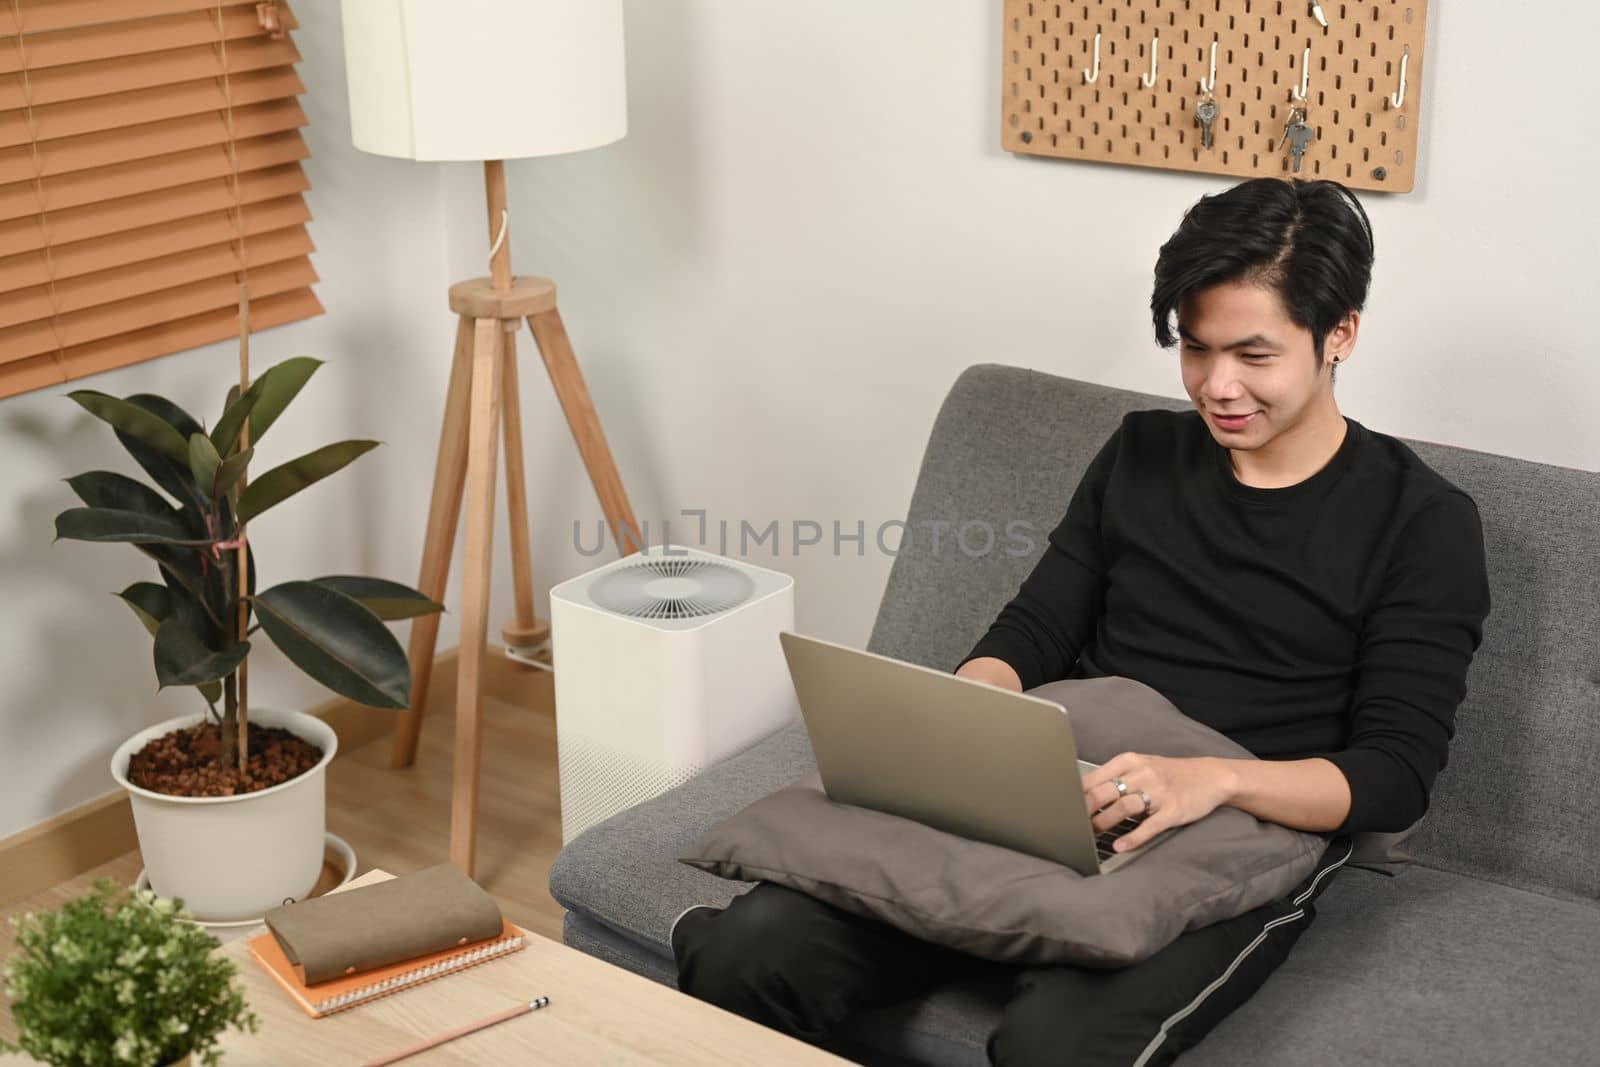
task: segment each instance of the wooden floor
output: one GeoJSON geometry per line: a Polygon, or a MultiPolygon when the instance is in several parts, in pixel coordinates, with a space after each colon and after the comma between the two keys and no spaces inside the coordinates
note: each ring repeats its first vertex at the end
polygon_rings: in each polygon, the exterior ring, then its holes
{"type": "MultiPolygon", "coordinates": [[[[563,910],[548,894],[547,870],[561,849],[553,677],[548,671],[517,666],[513,682],[492,687],[483,701],[484,722],[476,880],[494,895],[509,920],[559,942],[563,910]]],[[[327,827],[353,845],[361,873],[378,866],[399,875],[448,860],[453,716],[449,700],[435,700],[425,716],[417,762],[403,771],[389,768],[389,735],[340,755],[328,767],[327,827]]],[[[143,867],[137,849],[46,892],[5,906],[4,915],[51,908],[87,890],[96,877],[107,876],[130,885],[143,867]]],[[[15,1039],[8,999],[0,994],[0,1038],[15,1039]]],[[[0,920],[0,960],[10,957],[15,931],[0,920]]]]}

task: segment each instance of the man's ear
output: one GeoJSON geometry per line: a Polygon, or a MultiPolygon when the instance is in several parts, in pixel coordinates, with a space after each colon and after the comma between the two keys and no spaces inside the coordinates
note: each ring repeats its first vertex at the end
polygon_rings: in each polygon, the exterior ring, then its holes
{"type": "Polygon", "coordinates": [[[1343,363],[1352,355],[1359,329],[1360,312],[1352,310],[1346,314],[1327,336],[1324,344],[1325,358],[1343,363]]]}

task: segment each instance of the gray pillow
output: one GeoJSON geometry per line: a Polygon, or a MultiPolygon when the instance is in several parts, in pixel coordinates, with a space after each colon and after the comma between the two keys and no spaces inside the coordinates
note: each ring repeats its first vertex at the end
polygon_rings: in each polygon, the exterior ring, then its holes
{"type": "MultiPolygon", "coordinates": [[[[1061,682],[1047,683],[1029,690],[1029,694],[1058,702],[1067,708],[1080,758],[1100,763],[1122,751],[1135,750],[1161,755],[1213,755],[1234,758],[1253,758],[1252,754],[1229,738],[1188,718],[1154,689],[1132,679],[1112,675],[1111,679],[1089,679],[1107,684],[1089,691],[1081,689],[1059,689],[1061,682]],[[1132,744],[1117,745],[1124,727],[1118,720],[1079,715],[1070,699],[1079,699],[1120,708],[1123,715],[1140,716],[1139,737],[1153,736],[1145,730],[1161,730],[1174,713],[1183,719],[1165,726],[1187,736],[1204,737],[1204,744],[1218,746],[1217,750],[1174,752],[1132,744]],[[1086,751],[1097,751],[1102,755],[1085,755],[1086,751]],[[1144,721],[1152,712],[1157,717],[1144,721]]],[[[1422,818],[1405,830],[1390,833],[1362,832],[1351,835],[1352,852],[1346,866],[1367,868],[1391,876],[1398,875],[1412,859],[1400,846],[1420,828],[1422,818]]]]}
{"type": "MultiPolygon", "coordinates": [[[[677,860],[727,879],[783,884],[858,915],[882,921],[921,939],[994,961],[1118,968],[1146,959],[1182,934],[1236,916],[1285,895],[1307,878],[1326,849],[1331,836],[1293,830],[1226,805],[1176,831],[1139,858],[1108,875],[1086,877],[1059,863],[938,830],[907,818],[831,801],[814,774],[755,802],[704,832],[677,860]]],[[[1128,749],[1166,756],[1254,757],[1243,747],[1185,715],[1155,690],[1130,678],[1116,677],[1054,681],[1029,692],[1067,708],[1079,757],[1098,764],[1128,749]]]]}

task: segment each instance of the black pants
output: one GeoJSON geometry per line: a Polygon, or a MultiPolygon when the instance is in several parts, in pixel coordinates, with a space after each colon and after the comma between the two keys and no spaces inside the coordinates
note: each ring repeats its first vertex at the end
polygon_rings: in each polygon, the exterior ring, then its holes
{"type": "MultiPolygon", "coordinates": [[[[1170,1063],[1254,994],[1315,919],[1314,902],[1352,853],[1351,838],[1334,837],[1312,873],[1292,893],[1233,919],[1186,933],[1146,960],[1121,969],[1103,970],[1069,965],[1016,965],[1012,994],[985,1048],[994,1065],[1117,1065],[1143,1067],[1170,1063]]],[[[697,907],[679,916],[671,935],[681,991],[817,1045],[829,1041],[839,1023],[859,1009],[895,1003],[937,987],[975,966],[995,966],[968,954],[920,940],[886,924],[855,915],[787,887],[763,881],[725,908],[697,907]]]]}

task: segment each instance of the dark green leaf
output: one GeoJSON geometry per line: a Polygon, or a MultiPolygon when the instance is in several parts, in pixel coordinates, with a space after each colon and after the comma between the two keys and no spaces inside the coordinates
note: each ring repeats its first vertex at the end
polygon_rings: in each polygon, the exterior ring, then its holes
{"type": "MultiPolygon", "coordinates": [[[[222,616],[223,608],[214,603],[215,583],[209,579],[215,572],[215,563],[210,560],[209,548],[194,549],[160,544],[139,544],[134,546],[157,563],[161,578],[176,594],[196,604],[211,628],[208,632],[207,641],[220,646],[224,630],[222,616]],[[202,552],[209,566],[202,572],[202,552]]],[[[250,588],[253,593],[255,577],[253,548],[248,552],[250,568],[250,588]]]]}
{"type": "Polygon", "coordinates": [[[223,651],[216,651],[206,645],[203,639],[205,629],[196,604],[180,599],[175,604],[175,610],[161,623],[154,640],[154,660],[160,689],[174,685],[200,685],[221,680],[233,672],[249,653],[249,642],[242,641],[223,651]]]}
{"type": "Polygon", "coordinates": [[[251,445],[257,444],[323,361],[310,357],[292,357],[268,369],[248,387],[242,400],[237,400],[237,386],[230,390],[229,406],[211,438],[225,458],[238,450],[239,434],[246,411],[249,416],[251,445]]]}
{"type": "Polygon", "coordinates": [[[385,621],[408,618],[445,610],[443,605],[431,600],[418,591],[404,585],[380,579],[360,576],[327,576],[311,580],[340,592],[358,601],[385,621]]]}
{"type": "Polygon", "coordinates": [[[154,516],[126,510],[106,508],[73,508],[65,511],[56,517],[57,540],[62,538],[98,542],[122,542],[200,545],[210,543],[205,539],[195,540],[175,517],[154,516]]]}
{"type": "MultiPolygon", "coordinates": [[[[233,385],[229,391],[227,405],[223,415],[211,434],[211,440],[220,455],[229,456],[238,450],[241,430],[245,419],[260,400],[261,392],[254,388],[247,392],[242,402],[238,398],[238,385],[233,385]]],[[[252,426],[252,444],[254,440],[254,426],[252,426]]]]}
{"type": "MultiPolygon", "coordinates": [[[[188,520],[189,516],[181,513],[156,491],[133,479],[114,472],[90,471],[65,480],[83,501],[93,508],[137,513],[175,522],[192,538],[206,536],[203,524],[197,530],[188,520]]],[[[193,581],[187,584],[191,594],[198,596],[201,583],[198,559],[193,552],[185,548],[141,544],[136,546],[161,564],[182,569],[193,566],[193,581]]]]}
{"type": "Polygon", "coordinates": [[[328,445],[275,468],[250,483],[240,495],[237,517],[241,523],[246,523],[281,501],[337,471],[379,444],[375,440],[351,440],[328,445]]]}
{"type": "Polygon", "coordinates": [[[253,447],[229,457],[222,463],[216,477],[214,496],[220,500],[231,490],[241,475],[243,475],[254,451],[253,447]]]}
{"type": "Polygon", "coordinates": [[[160,625],[172,612],[175,594],[169,587],[148,582],[138,582],[130,585],[117,595],[126,602],[139,618],[153,638],[160,625]]]}
{"type": "Polygon", "coordinates": [[[197,601],[204,597],[204,580],[202,574],[199,554],[191,549],[159,544],[137,544],[136,548],[157,563],[163,580],[174,592],[185,592],[197,601]]]}
{"type": "MultiPolygon", "coordinates": [[[[206,617],[221,627],[218,620],[221,613],[211,577],[214,573],[210,544],[185,546],[174,545],[142,544],[135,546],[162,566],[162,579],[175,590],[183,590],[205,607],[206,617]]],[[[192,507],[185,507],[178,512],[178,519],[193,538],[213,536],[206,524],[206,517],[192,507]]]]}
{"type": "Polygon", "coordinates": [[[177,510],[164,496],[137,480],[115,472],[95,470],[64,479],[83,502],[91,507],[120,509],[160,515],[176,515],[177,510]]]}
{"type": "Polygon", "coordinates": [[[95,390],[77,390],[66,394],[91,413],[109,423],[115,428],[172,460],[187,463],[188,449],[184,435],[165,420],[143,407],[95,390]]]}
{"type": "Polygon", "coordinates": [[[253,596],[256,590],[256,570],[255,566],[253,544],[247,541],[246,550],[248,570],[247,591],[248,595],[253,596]]]}
{"type": "Polygon", "coordinates": [[[210,439],[204,433],[195,433],[188,438],[188,461],[197,485],[210,501],[214,501],[217,495],[215,488],[218,472],[222,461],[210,439]]]}
{"type": "MultiPolygon", "coordinates": [[[[153,638],[159,631],[159,627],[175,609],[177,598],[183,596],[182,591],[175,591],[170,587],[147,582],[133,583],[120,594],[115,594],[127,603],[153,638]]],[[[222,695],[221,685],[218,681],[201,682],[197,687],[208,704],[215,705],[222,695]]]]}
{"type": "MultiPolygon", "coordinates": [[[[117,437],[141,468],[151,475],[158,485],[169,492],[182,505],[203,509],[208,505],[193,480],[186,454],[180,459],[174,459],[118,430],[117,437]]],[[[135,394],[125,398],[129,403],[148,411],[167,422],[187,441],[192,434],[203,429],[186,411],[162,397],[152,394],[135,394]]]]}
{"type": "Polygon", "coordinates": [[[411,671],[401,644],[374,613],[354,599],[327,586],[305,581],[292,581],[275,586],[254,598],[261,626],[285,655],[309,676],[340,695],[369,706],[406,709],[410,703],[411,671]]]}

